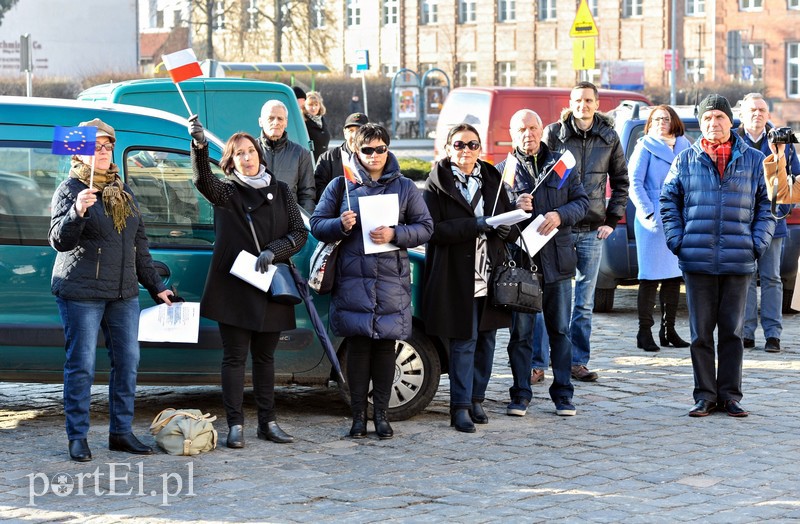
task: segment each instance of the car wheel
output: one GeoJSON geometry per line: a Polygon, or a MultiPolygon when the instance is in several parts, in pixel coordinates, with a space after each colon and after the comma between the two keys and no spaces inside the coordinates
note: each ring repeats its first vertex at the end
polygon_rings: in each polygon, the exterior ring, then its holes
{"type": "Polygon", "coordinates": [[[596,288],[595,291],[593,312],[607,313],[613,310],[615,288],[606,289],[602,288],[596,288]]]}
{"type": "MultiPolygon", "coordinates": [[[[395,373],[391,391],[388,414],[390,420],[405,420],[423,411],[430,403],[438,389],[441,373],[441,365],[438,354],[434,345],[421,329],[414,327],[411,336],[408,340],[396,342],[396,348],[395,373]]],[[[346,378],[347,360],[347,347],[340,352],[339,358],[343,373],[346,378]]],[[[340,392],[345,401],[349,406],[350,400],[349,387],[345,384],[341,385],[340,392]]],[[[369,409],[372,410],[372,386],[368,394],[369,409]]]]}

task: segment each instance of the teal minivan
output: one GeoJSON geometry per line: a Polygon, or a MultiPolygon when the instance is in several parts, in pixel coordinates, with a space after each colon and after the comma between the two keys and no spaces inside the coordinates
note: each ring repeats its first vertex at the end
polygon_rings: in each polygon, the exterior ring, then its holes
{"type": "MultiPolygon", "coordinates": [[[[166,284],[188,301],[200,301],[214,244],[213,209],[193,186],[187,120],[162,111],[119,104],[0,96],[0,381],[62,382],[64,355],[63,331],[54,298],[49,287],[55,252],[48,244],[49,206],[53,192],[69,171],[69,157],[51,154],[53,131],[55,125],[70,126],[98,117],[116,129],[114,160],[140,204],[154,261],[166,284]]],[[[222,351],[216,323],[202,319],[198,344],[142,343],[139,382],[143,384],[219,384],[222,351]]],[[[397,343],[395,377],[389,416],[396,420],[408,418],[424,409],[436,393],[442,368],[447,370],[446,355],[439,341],[426,336],[416,316],[412,339],[397,343]]],[[[282,333],[276,357],[276,384],[330,385],[335,379],[303,304],[296,307],[297,329],[282,333]]],[[[412,253],[413,304],[419,304],[423,257],[421,250],[412,253]]],[[[308,261],[317,242],[309,234],[309,242],[293,259],[302,272],[308,273],[308,261]]],[[[97,362],[97,381],[107,380],[108,360],[100,343],[97,362]]],[[[220,159],[224,143],[209,131],[210,155],[215,163],[220,159]]],[[[314,295],[314,301],[323,321],[327,323],[329,297],[314,295]]],[[[346,366],[346,346],[334,338],[341,363],[346,366]]],[[[154,304],[142,287],[139,300],[143,308],[154,304]]],[[[346,384],[341,393],[347,399],[346,384]]]]}

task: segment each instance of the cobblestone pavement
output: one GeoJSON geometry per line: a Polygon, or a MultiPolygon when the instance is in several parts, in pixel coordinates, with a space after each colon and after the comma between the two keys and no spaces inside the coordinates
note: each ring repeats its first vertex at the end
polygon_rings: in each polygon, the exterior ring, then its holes
{"type": "MultiPolygon", "coordinates": [[[[487,406],[491,421],[473,434],[458,433],[449,427],[447,376],[428,410],[411,420],[393,423],[396,438],[382,442],[373,436],[356,442],[343,438],[349,428],[348,410],[333,389],[283,388],[278,395],[279,422],[298,442],[280,445],[255,439],[253,399],[248,398],[245,450],[219,449],[196,457],[153,456],[139,457],[107,451],[105,388],[96,388],[89,442],[95,460],[81,465],[68,460],[58,385],[0,384],[0,519],[42,522],[188,521],[335,522],[375,522],[389,520],[412,522],[677,522],[783,522],[800,519],[800,481],[796,459],[800,445],[800,362],[797,347],[800,316],[784,318],[783,352],[769,355],[760,348],[745,351],[743,405],[753,412],[749,418],[735,419],[719,413],[700,420],[686,416],[691,403],[692,377],[688,350],[670,348],[651,355],[635,348],[635,288],[619,289],[614,314],[596,314],[591,368],[601,374],[598,383],[576,383],[577,417],[556,417],[545,386],[534,386],[534,399],[525,418],[505,416],[510,376],[505,349],[507,331],[500,334],[487,406]]],[[[135,430],[148,444],[154,441],[146,431],[153,416],[165,407],[195,407],[222,416],[220,390],[212,387],[142,387],[137,404],[135,430]]],[[[679,332],[688,338],[686,311],[679,314],[679,332]]],[[[226,433],[224,421],[216,422],[222,441],[226,433]]],[[[763,333],[756,332],[763,349],[763,333]]]]}

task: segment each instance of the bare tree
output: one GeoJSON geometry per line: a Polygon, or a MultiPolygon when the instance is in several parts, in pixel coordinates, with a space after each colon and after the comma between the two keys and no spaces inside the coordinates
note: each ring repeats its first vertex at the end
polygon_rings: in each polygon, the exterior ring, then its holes
{"type": "Polygon", "coordinates": [[[197,28],[202,28],[205,38],[205,47],[204,52],[205,58],[211,59],[215,59],[213,35],[216,30],[225,28],[217,26],[231,13],[233,4],[229,2],[212,0],[191,0],[190,5],[191,14],[190,18],[193,32],[197,28]]]}
{"type": "Polygon", "coordinates": [[[0,24],[2,24],[2,21],[5,14],[8,11],[16,4],[18,0],[0,0],[0,24]]]}

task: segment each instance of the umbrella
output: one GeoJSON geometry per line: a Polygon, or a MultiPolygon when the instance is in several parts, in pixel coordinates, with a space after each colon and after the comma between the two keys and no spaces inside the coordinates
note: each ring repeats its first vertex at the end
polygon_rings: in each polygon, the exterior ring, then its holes
{"type": "Polygon", "coordinates": [[[293,277],[297,285],[298,290],[304,302],[315,331],[324,349],[327,356],[338,375],[341,384],[345,382],[337,355],[328,335],[327,330],[320,317],[313,303],[313,299],[310,292],[306,279],[304,279],[295,266],[292,263],[290,266],[293,277]]]}

